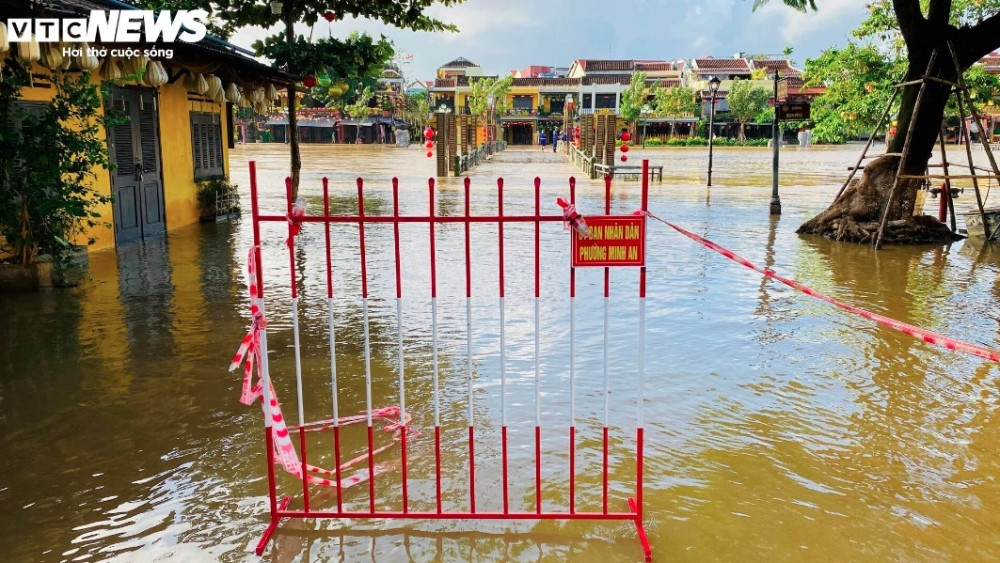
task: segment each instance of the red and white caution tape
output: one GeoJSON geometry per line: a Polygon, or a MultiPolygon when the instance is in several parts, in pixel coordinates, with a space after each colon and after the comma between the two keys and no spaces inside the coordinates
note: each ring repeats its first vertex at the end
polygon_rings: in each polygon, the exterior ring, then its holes
{"type": "MultiPolygon", "coordinates": [[[[256,253],[260,249],[256,247],[250,249],[248,259],[249,289],[251,301],[251,324],[230,364],[229,371],[234,371],[243,363],[245,367],[240,402],[248,406],[259,398],[263,409],[264,397],[261,370],[261,332],[266,326],[266,320],[258,305],[259,295],[256,270],[256,253]],[[254,385],[252,379],[255,363],[257,367],[258,383],[254,385]]],[[[271,429],[276,458],[286,471],[300,479],[303,475],[303,468],[292,441],[273,386],[268,377],[268,387],[270,399],[271,429]]],[[[373,410],[372,417],[385,421],[384,431],[393,433],[396,440],[400,439],[400,429],[410,422],[409,413],[401,419],[399,407],[392,406],[373,410]]],[[[336,482],[323,476],[336,476],[336,471],[305,464],[306,478],[310,483],[326,486],[334,486],[336,482]]],[[[394,444],[390,443],[341,464],[341,471],[387,449],[394,444]]],[[[346,488],[371,478],[365,469],[355,474],[341,479],[341,488],[346,488]]],[[[307,432],[327,429],[335,425],[333,420],[325,420],[302,426],[307,432]]],[[[367,420],[366,414],[339,418],[338,425],[356,424],[367,420]]],[[[383,466],[374,466],[375,475],[385,470],[383,466]]],[[[268,416],[266,407],[263,415],[268,416]]]]}
{"type": "MultiPolygon", "coordinates": [[[[1000,362],[1000,351],[955,339],[850,305],[816,291],[798,282],[779,275],[772,271],[755,265],[741,256],[697,234],[693,233],[647,212],[648,216],[672,228],[687,237],[716,252],[744,266],[820,300],[824,301],[854,314],[920,339],[925,342],[951,350],[961,352],[996,362],[1000,362]]],[[[645,212],[637,211],[637,215],[645,212]]]]}

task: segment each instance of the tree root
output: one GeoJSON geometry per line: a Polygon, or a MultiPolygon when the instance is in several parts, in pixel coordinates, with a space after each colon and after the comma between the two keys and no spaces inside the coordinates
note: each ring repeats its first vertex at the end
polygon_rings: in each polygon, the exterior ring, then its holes
{"type": "MultiPolygon", "coordinates": [[[[882,156],[872,161],[867,165],[861,178],[852,180],[842,195],[825,210],[799,227],[796,233],[816,235],[839,241],[873,244],[877,238],[883,210],[889,200],[899,159],[893,156],[882,156]]],[[[882,239],[884,244],[910,245],[952,242],[963,238],[933,217],[925,215],[914,216],[913,212],[917,189],[921,186],[919,180],[907,179],[899,182],[882,239]]]]}

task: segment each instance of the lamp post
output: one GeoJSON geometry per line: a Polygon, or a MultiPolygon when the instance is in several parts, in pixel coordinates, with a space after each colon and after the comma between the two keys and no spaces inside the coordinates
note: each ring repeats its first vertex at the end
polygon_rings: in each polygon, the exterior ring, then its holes
{"type": "Polygon", "coordinates": [[[567,154],[570,154],[569,144],[572,140],[569,132],[572,122],[574,99],[572,94],[566,94],[564,108],[564,121],[563,132],[566,136],[565,149],[567,154]]]}
{"type": "Polygon", "coordinates": [[[709,85],[711,93],[710,124],[709,129],[709,155],[707,181],[707,186],[712,186],[712,171],[713,151],[714,129],[714,119],[716,99],[717,94],[721,81],[714,75],[709,81],[709,85]]]}
{"type": "Polygon", "coordinates": [[[488,114],[487,125],[487,154],[493,154],[493,123],[495,119],[494,110],[495,112],[495,96],[492,92],[487,95],[488,114]]]}
{"type": "Polygon", "coordinates": [[[770,203],[770,215],[781,215],[781,204],[778,192],[780,137],[779,113],[778,92],[779,73],[775,70],[774,77],[774,91],[773,95],[774,105],[774,116],[772,136],[773,148],[773,174],[772,197],[770,203]]]}

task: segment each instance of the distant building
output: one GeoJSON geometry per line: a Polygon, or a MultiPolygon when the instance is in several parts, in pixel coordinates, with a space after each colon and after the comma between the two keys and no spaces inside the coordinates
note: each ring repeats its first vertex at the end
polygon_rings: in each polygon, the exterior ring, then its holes
{"type": "MultiPolygon", "coordinates": [[[[723,82],[717,95],[716,112],[725,114],[728,110],[725,99],[731,80],[738,78],[750,80],[753,75],[773,75],[775,71],[800,82],[790,84],[797,95],[814,96],[818,90],[801,88],[801,71],[793,67],[788,60],[775,57],[754,58],[738,53],[730,58],[703,57],[690,60],[632,59],[577,59],[568,67],[533,65],[509,71],[514,80],[507,101],[508,112],[497,117],[504,126],[507,142],[514,144],[534,144],[540,131],[562,126],[566,101],[572,98],[576,114],[594,113],[604,110],[616,113],[620,111],[622,92],[628,88],[634,73],[644,71],[649,85],[655,84],[665,88],[684,86],[693,89],[703,101],[707,113],[711,94],[708,88],[708,80],[715,75],[723,82]]],[[[471,90],[470,82],[486,75],[480,66],[461,56],[441,66],[430,88],[432,109],[443,108],[459,114],[468,114],[467,98],[471,90]]],[[[650,135],[679,134],[692,134],[699,115],[666,116],[650,113],[641,118],[650,135]]]]}

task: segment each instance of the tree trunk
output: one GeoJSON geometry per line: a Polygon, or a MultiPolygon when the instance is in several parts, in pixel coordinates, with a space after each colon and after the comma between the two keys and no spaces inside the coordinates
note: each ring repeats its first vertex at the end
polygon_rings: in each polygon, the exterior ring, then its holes
{"type": "MultiPolygon", "coordinates": [[[[290,162],[292,186],[292,200],[296,201],[299,187],[301,160],[297,124],[297,104],[295,85],[290,83],[287,90],[288,98],[288,114],[290,157],[290,162]]],[[[290,0],[285,2],[284,10],[285,35],[288,45],[292,45],[294,41],[292,2],[290,0]]]]}
{"type": "MultiPolygon", "coordinates": [[[[901,94],[901,103],[898,115],[898,134],[887,146],[887,154],[868,162],[860,179],[855,177],[829,208],[800,226],[797,232],[801,234],[814,234],[837,240],[864,243],[874,243],[886,206],[890,205],[883,242],[901,244],[941,243],[961,238],[931,216],[913,216],[917,193],[921,185],[920,179],[899,179],[894,194],[892,190],[900,163],[905,160],[901,175],[924,175],[939,134],[945,107],[950,95],[950,86],[929,80],[924,83],[919,108],[916,104],[921,83],[906,86],[901,94]],[[893,155],[905,153],[903,157],[893,155]]],[[[959,55],[959,66],[963,71],[981,56],[962,48],[959,40],[968,33],[946,25],[934,27],[922,17],[917,40],[906,39],[909,51],[907,71],[903,82],[918,80],[925,74],[954,82],[957,76],[946,40],[952,40],[959,55]],[[936,47],[936,57],[930,61],[936,47]]],[[[903,17],[915,17],[901,9],[897,0],[897,14],[906,38],[908,29],[903,17]]]]}

